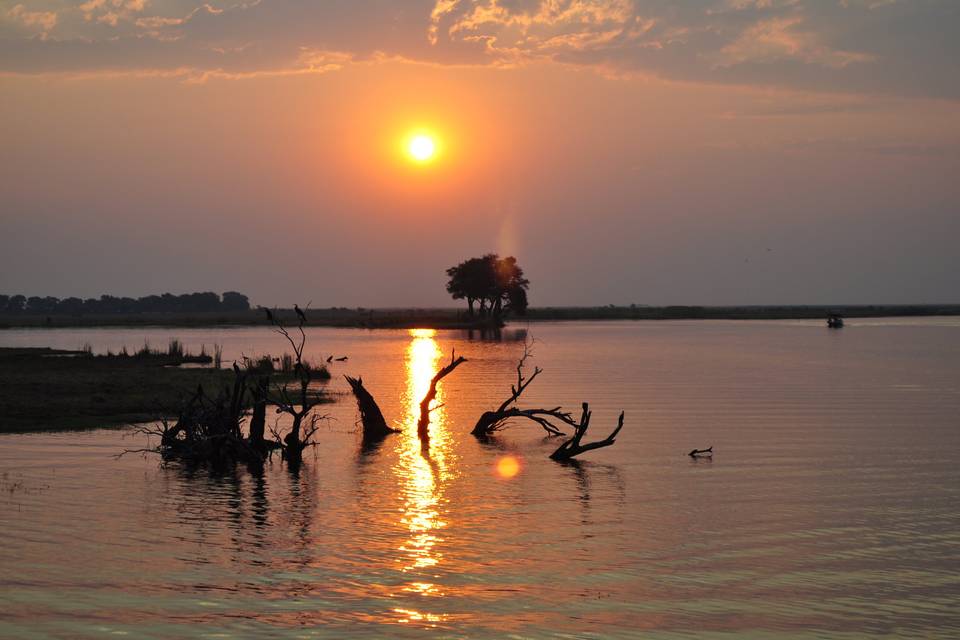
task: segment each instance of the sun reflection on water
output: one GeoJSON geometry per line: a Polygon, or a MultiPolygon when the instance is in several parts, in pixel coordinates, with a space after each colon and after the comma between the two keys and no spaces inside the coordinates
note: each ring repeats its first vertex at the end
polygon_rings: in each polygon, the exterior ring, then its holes
{"type": "MultiPolygon", "coordinates": [[[[401,589],[406,593],[422,597],[439,597],[444,595],[442,589],[434,582],[437,577],[436,568],[444,559],[442,548],[444,539],[441,533],[448,523],[444,520],[445,506],[445,484],[453,476],[448,467],[451,441],[444,408],[442,386],[438,391],[431,419],[429,450],[423,450],[417,435],[417,423],[419,416],[419,402],[428,391],[431,379],[439,367],[442,351],[435,340],[436,330],[414,329],[409,332],[411,340],[407,350],[406,370],[407,382],[403,400],[406,409],[402,431],[398,440],[399,459],[394,470],[400,485],[402,498],[400,523],[407,528],[409,535],[399,548],[400,554],[398,561],[403,572],[411,574],[411,580],[401,589]]],[[[402,616],[401,622],[436,623],[446,620],[445,614],[428,613],[407,608],[395,608],[394,612],[402,616]]]]}

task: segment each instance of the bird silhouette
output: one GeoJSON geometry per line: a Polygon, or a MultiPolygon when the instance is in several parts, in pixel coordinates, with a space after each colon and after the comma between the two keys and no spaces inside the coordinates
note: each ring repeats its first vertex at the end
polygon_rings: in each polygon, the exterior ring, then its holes
{"type": "Polygon", "coordinates": [[[268,320],[271,324],[274,323],[274,317],[270,309],[268,308],[264,308],[264,310],[266,314],[268,320]]]}
{"type": "Polygon", "coordinates": [[[240,368],[235,360],[233,363],[233,368],[236,374],[240,375],[240,368]]]}
{"type": "Polygon", "coordinates": [[[294,309],[301,322],[305,323],[306,322],[306,318],[305,314],[301,308],[296,304],[295,303],[294,308],[294,309]]]}

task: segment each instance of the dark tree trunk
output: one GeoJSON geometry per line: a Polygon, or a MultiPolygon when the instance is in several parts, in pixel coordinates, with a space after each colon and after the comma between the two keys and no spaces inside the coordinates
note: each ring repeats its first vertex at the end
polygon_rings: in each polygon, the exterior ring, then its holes
{"type": "Polygon", "coordinates": [[[454,352],[451,357],[451,362],[435,374],[431,380],[429,388],[424,398],[420,403],[420,416],[418,422],[418,436],[422,444],[425,446],[429,443],[429,429],[431,405],[437,394],[437,386],[440,381],[462,363],[467,361],[463,356],[456,357],[454,352]]]}
{"type": "Polygon", "coordinates": [[[376,401],[363,385],[362,378],[355,378],[344,376],[350,385],[357,402],[362,424],[364,441],[381,439],[390,434],[399,431],[389,427],[386,423],[383,415],[376,401]]]}
{"type": "Polygon", "coordinates": [[[266,415],[266,396],[267,378],[259,378],[257,386],[250,425],[249,438],[251,442],[255,447],[262,448],[265,441],[266,415]]]}
{"type": "Polygon", "coordinates": [[[292,467],[296,467],[300,465],[302,461],[302,453],[304,448],[304,444],[300,439],[302,415],[298,414],[294,416],[293,424],[290,431],[284,439],[285,443],[284,454],[288,463],[292,467]]]}

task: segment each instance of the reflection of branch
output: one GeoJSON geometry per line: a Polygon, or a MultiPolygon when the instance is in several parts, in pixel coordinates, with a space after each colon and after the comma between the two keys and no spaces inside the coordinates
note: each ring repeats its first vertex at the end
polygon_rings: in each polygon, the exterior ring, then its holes
{"type": "Polygon", "coordinates": [[[423,442],[427,441],[429,437],[428,429],[430,421],[431,404],[435,398],[437,393],[437,385],[442,379],[451,373],[461,364],[467,360],[463,356],[457,357],[454,350],[451,356],[451,362],[435,374],[431,380],[428,392],[420,403],[420,415],[418,423],[418,437],[423,442]]]}
{"type": "Polygon", "coordinates": [[[562,444],[550,457],[555,460],[568,460],[587,451],[612,445],[623,425],[624,417],[624,412],[621,412],[618,421],[618,425],[610,435],[605,439],[586,444],[581,444],[581,440],[587,431],[592,413],[589,410],[588,403],[584,402],[582,406],[582,415],[574,436],[562,444]]]}

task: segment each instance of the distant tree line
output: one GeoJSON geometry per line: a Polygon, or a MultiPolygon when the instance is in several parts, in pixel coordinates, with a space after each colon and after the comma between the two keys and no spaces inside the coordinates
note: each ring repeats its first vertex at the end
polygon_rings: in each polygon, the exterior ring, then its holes
{"type": "Polygon", "coordinates": [[[514,257],[501,258],[496,254],[488,254],[478,258],[471,258],[447,270],[448,279],[447,290],[454,299],[466,299],[470,315],[477,313],[481,316],[499,317],[505,310],[520,315],[525,314],[528,304],[526,291],[530,283],[524,276],[523,271],[514,257]],[[479,309],[475,309],[475,304],[479,304],[479,309]]]}
{"type": "Polygon", "coordinates": [[[68,314],[129,314],[155,312],[167,313],[188,312],[226,312],[245,311],[250,309],[249,298],[245,295],[232,290],[219,295],[212,292],[204,292],[175,295],[167,293],[136,298],[105,295],[95,298],[82,299],[77,297],[64,298],[15,295],[0,295],[0,313],[13,314],[40,314],[45,315],[68,314]]]}

